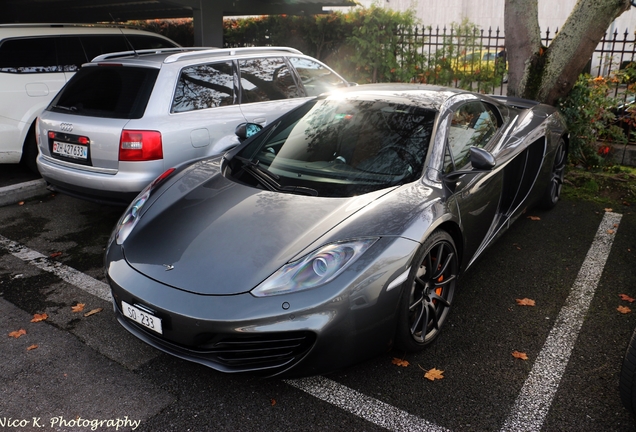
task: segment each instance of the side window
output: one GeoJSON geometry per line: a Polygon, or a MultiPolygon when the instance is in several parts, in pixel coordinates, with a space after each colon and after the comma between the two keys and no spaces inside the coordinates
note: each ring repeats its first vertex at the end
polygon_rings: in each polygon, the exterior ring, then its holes
{"type": "Polygon", "coordinates": [[[176,113],[210,108],[227,105],[232,105],[234,100],[234,79],[232,63],[228,61],[187,67],[182,69],[175,92],[171,112],[176,113]]]}
{"type": "Polygon", "coordinates": [[[90,60],[86,56],[84,49],[80,41],[79,37],[73,36],[65,36],[57,38],[57,46],[58,58],[61,71],[68,72],[76,72],[82,65],[90,60]]]}
{"type": "Polygon", "coordinates": [[[448,133],[448,147],[445,155],[444,170],[447,173],[464,167],[469,161],[469,149],[473,146],[482,148],[486,147],[498,129],[498,118],[495,114],[492,108],[481,102],[471,102],[462,106],[454,113],[448,133]]]}
{"type": "Polygon", "coordinates": [[[125,38],[121,35],[90,35],[88,36],[81,36],[81,40],[84,50],[89,61],[99,55],[106,53],[129,51],[130,47],[125,38]]]}
{"type": "Polygon", "coordinates": [[[241,60],[239,63],[240,70],[241,96],[241,103],[248,103],[293,98],[303,96],[283,58],[255,58],[257,59],[241,60]]]}
{"type": "Polygon", "coordinates": [[[13,39],[5,40],[0,46],[0,72],[19,73],[34,73],[59,72],[57,62],[55,44],[54,38],[36,37],[38,38],[31,38],[13,39]]]}
{"type": "Polygon", "coordinates": [[[330,91],[338,87],[342,87],[346,85],[344,81],[337,75],[320,63],[304,58],[289,57],[289,59],[301,78],[302,83],[308,96],[316,96],[322,93],[330,91]]]}

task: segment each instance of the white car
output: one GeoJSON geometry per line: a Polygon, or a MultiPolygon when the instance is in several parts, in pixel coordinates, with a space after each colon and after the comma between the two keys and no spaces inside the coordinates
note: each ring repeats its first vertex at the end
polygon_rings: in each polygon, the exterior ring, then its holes
{"type": "Polygon", "coordinates": [[[127,204],[147,185],[165,170],[187,161],[222,153],[238,144],[237,127],[250,123],[265,126],[313,96],[350,84],[324,64],[291,48],[269,47],[222,49],[172,49],[109,54],[97,57],[76,74],[40,116],[38,124],[39,152],[37,163],[41,175],[54,190],[93,201],[127,204]]]}
{"type": "Polygon", "coordinates": [[[34,130],[36,118],[74,73],[85,63],[97,56],[105,53],[136,49],[178,47],[179,45],[169,39],[154,33],[122,27],[90,25],[64,24],[2,24],[0,28],[0,164],[17,163],[22,162],[33,170],[37,170],[35,160],[37,153],[34,130]]]}

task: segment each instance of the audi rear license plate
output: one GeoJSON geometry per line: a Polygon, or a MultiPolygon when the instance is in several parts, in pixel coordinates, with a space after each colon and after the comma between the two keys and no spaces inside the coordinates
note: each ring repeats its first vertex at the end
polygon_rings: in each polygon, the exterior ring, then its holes
{"type": "Polygon", "coordinates": [[[122,301],[122,309],[124,316],[146,327],[147,328],[160,334],[162,334],[162,320],[159,318],[139,308],[122,301]]]}
{"type": "Polygon", "coordinates": [[[53,153],[57,155],[76,159],[87,160],[88,156],[88,147],[84,145],[80,145],[55,141],[54,140],[52,149],[53,153]]]}

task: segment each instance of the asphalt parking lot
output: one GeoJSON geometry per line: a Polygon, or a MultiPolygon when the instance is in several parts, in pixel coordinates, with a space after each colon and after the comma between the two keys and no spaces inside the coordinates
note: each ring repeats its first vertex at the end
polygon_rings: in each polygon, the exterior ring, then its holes
{"type": "MultiPolygon", "coordinates": [[[[636,218],[632,206],[610,209],[589,202],[563,201],[551,212],[530,210],[521,218],[462,278],[450,318],[439,339],[418,355],[393,351],[328,376],[294,380],[268,379],[239,375],[226,375],[162,354],[130,336],[115,320],[102,270],[103,251],[110,232],[123,209],[89,203],[61,195],[45,194],[0,207],[0,329],[5,336],[0,337],[0,429],[5,430],[112,431],[116,430],[165,431],[433,430],[438,431],[634,431],[636,423],[619,401],[618,380],[622,357],[636,323],[635,312],[621,314],[616,308],[631,305],[619,298],[620,293],[636,298],[636,218]],[[443,378],[431,381],[423,377],[432,367],[443,371],[443,378]],[[516,299],[534,299],[535,306],[518,306],[516,299]],[[34,314],[48,314],[45,321],[31,322],[34,314]],[[17,339],[8,335],[22,328],[27,333],[17,339]],[[513,357],[514,350],[527,354],[527,361],[513,357]],[[393,359],[407,360],[408,366],[395,365],[393,359]]],[[[6,171],[0,170],[0,188],[22,180],[8,180],[6,171]]]]}

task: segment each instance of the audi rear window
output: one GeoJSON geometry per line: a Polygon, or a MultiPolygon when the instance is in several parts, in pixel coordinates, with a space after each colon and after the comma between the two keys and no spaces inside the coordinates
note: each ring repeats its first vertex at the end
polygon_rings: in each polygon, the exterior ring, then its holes
{"type": "Polygon", "coordinates": [[[48,107],[49,111],[85,116],[124,119],[140,119],[143,115],[158,74],[158,69],[135,67],[111,66],[93,66],[83,68],[73,76],[48,107]]]}

